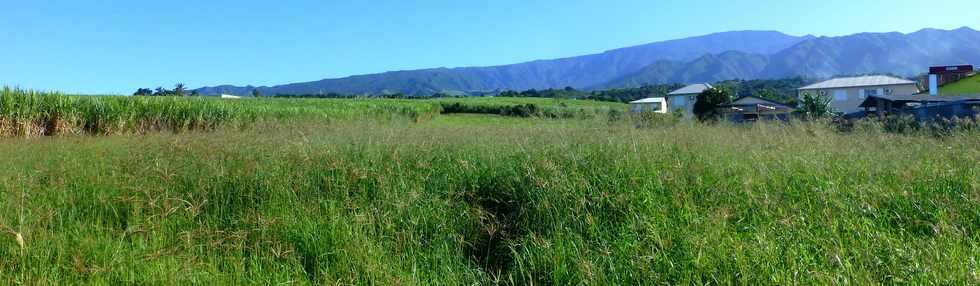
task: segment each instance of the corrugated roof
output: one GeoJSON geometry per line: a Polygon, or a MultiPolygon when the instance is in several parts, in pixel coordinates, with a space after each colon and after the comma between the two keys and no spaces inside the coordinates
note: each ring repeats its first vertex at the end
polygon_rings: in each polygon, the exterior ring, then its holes
{"type": "Polygon", "coordinates": [[[882,99],[886,101],[897,102],[903,104],[908,102],[929,103],[961,102],[964,101],[980,101],[980,95],[954,96],[939,96],[917,95],[897,96],[891,95],[893,96],[870,96],[858,107],[875,107],[877,104],[876,99],[882,99]]]}
{"type": "Polygon", "coordinates": [[[766,99],[761,97],[748,95],[750,96],[743,96],[736,99],[729,104],[723,105],[721,106],[734,106],[751,105],[755,105],[755,103],[749,103],[739,102],[747,99],[756,99],[765,103],[772,105],[776,105],[784,107],[791,108],[789,105],[779,102],[772,100],[766,99]]]}
{"type": "Polygon", "coordinates": [[[870,96],[873,97],[880,98],[892,101],[906,101],[929,102],[952,102],[968,100],[980,100],[980,95],[973,95],[951,96],[940,96],[918,95],[910,95],[902,96],[890,95],[888,96],[870,96]]]}
{"type": "Polygon", "coordinates": [[[839,88],[874,86],[899,85],[910,84],[915,84],[915,82],[899,78],[888,76],[874,75],[876,76],[845,77],[833,79],[806,86],[798,89],[801,90],[816,89],[839,88]]]}
{"type": "Polygon", "coordinates": [[[684,87],[680,89],[673,91],[667,95],[678,95],[701,94],[704,90],[712,88],[711,84],[704,83],[700,83],[698,84],[692,84],[684,87]]]}

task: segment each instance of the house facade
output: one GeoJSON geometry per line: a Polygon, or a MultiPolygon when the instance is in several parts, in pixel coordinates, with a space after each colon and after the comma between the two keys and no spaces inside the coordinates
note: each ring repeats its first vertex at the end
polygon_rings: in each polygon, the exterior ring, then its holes
{"type": "Polygon", "coordinates": [[[905,96],[921,93],[916,82],[889,76],[861,76],[859,77],[846,77],[833,79],[803,87],[798,89],[798,96],[801,101],[805,93],[815,96],[822,96],[830,99],[830,107],[835,112],[846,114],[862,111],[861,105],[869,96],[905,96]]]}
{"type": "Polygon", "coordinates": [[[687,117],[693,117],[693,112],[694,106],[697,100],[697,96],[707,89],[713,88],[710,84],[704,83],[699,83],[686,86],[667,94],[665,98],[667,102],[668,111],[671,112],[681,111],[687,117]]]}
{"type": "Polygon", "coordinates": [[[655,97],[653,98],[647,98],[631,102],[630,103],[630,111],[634,113],[640,113],[647,112],[660,113],[665,114],[669,112],[666,99],[661,97],[655,97]]]}

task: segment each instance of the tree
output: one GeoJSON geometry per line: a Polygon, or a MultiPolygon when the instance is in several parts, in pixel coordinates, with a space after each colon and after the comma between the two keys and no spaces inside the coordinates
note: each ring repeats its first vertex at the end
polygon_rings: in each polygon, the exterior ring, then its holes
{"type": "Polygon", "coordinates": [[[720,115],[717,111],[718,105],[726,104],[731,102],[731,92],[726,89],[715,88],[711,88],[705,90],[697,96],[697,100],[694,106],[693,111],[698,118],[703,121],[715,119],[720,115]]]}
{"type": "Polygon", "coordinates": [[[780,101],[782,101],[780,99],[774,90],[769,88],[764,88],[766,89],[759,90],[756,94],[758,97],[771,100],[780,101]]]}
{"type": "Polygon", "coordinates": [[[155,96],[169,96],[172,92],[169,90],[165,89],[161,87],[157,87],[152,95],[155,96]]]}
{"type": "Polygon", "coordinates": [[[263,97],[263,94],[257,89],[253,89],[251,94],[253,95],[251,96],[258,98],[263,97]]]}
{"type": "Polygon", "coordinates": [[[178,83],[175,85],[175,89],[173,91],[173,95],[176,96],[184,96],[186,91],[186,88],[184,84],[182,83],[178,83]]]}
{"type": "Polygon", "coordinates": [[[829,116],[832,112],[830,106],[830,98],[821,95],[813,96],[808,92],[804,92],[801,97],[802,97],[798,107],[798,112],[802,113],[807,119],[811,119],[829,116]]]}
{"type": "Polygon", "coordinates": [[[146,88],[140,88],[132,95],[137,96],[149,96],[153,94],[153,90],[146,88]]]}

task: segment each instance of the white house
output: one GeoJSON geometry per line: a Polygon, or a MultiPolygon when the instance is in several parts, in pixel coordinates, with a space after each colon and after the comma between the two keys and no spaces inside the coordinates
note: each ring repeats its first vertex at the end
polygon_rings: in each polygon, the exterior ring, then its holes
{"type": "Polygon", "coordinates": [[[631,112],[636,113],[648,112],[659,113],[669,113],[666,99],[661,97],[652,97],[630,102],[630,108],[631,112]]]}
{"type": "Polygon", "coordinates": [[[220,98],[227,99],[239,99],[243,97],[231,95],[226,94],[222,94],[221,93],[220,98]]]}
{"type": "Polygon", "coordinates": [[[690,117],[693,116],[693,109],[697,100],[697,96],[707,89],[713,88],[710,84],[704,83],[697,84],[692,84],[667,94],[666,97],[669,112],[679,111],[678,110],[683,112],[686,117],[690,117]]]}
{"type": "Polygon", "coordinates": [[[798,89],[798,96],[801,101],[804,94],[809,94],[812,96],[822,96],[830,99],[830,106],[833,111],[846,114],[861,111],[860,105],[870,96],[904,96],[918,94],[920,91],[916,82],[895,77],[875,75],[875,76],[846,77],[833,79],[806,86],[798,89]]]}

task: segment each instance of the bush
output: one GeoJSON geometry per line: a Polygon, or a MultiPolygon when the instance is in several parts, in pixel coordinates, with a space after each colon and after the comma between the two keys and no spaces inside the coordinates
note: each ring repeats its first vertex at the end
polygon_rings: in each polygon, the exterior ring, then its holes
{"type": "Polygon", "coordinates": [[[716,88],[711,88],[704,91],[697,96],[697,101],[694,106],[693,111],[699,120],[706,121],[711,120],[715,120],[721,115],[717,110],[719,105],[727,104],[731,102],[731,94],[728,90],[716,88]]]}
{"type": "Polygon", "coordinates": [[[508,105],[473,105],[456,102],[457,103],[442,103],[442,113],[447,114],[461,113],[476,114],[488,114],[519,117],[525,117],[540,116],[540,109],[534,104],[508,105]]]}
{"type": "Polygon", "coordinates": [[[830,98],[823,96],[814,96],[807,92],[802,93],[802,101],[799,103],[798,112],[802,114],[805,120],[810,120],[830,116],[832,113],[830,106],[830,98]]]}
{"type": "Polygon", "coordinates": [[[634,127],[643,129],[646,128],[655,128],[669,126],[673,126],[680,122],[684,118],[670,114],[666,114],[647,112],[633,114],[630,118],[634,126],[634,127]]]}

